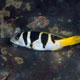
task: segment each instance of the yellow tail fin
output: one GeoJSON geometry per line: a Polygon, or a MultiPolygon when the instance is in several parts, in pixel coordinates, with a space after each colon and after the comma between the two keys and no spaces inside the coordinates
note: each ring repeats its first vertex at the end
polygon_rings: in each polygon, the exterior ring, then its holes
{"type": "Polygon", "coordinates": [[[61,39],[60,42],[62,47],[67,46],[74,45],[80,43],[80,36],[71,36],[73,37],[65,38],[61,39]]]}

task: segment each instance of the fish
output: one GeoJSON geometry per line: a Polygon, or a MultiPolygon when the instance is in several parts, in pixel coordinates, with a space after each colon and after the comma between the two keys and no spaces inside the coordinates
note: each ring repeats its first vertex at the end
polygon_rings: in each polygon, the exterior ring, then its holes
{"type": "Polygon", "coordinates": [[[53,51],[62,49],[63,47],[70,46],[80,43],[80,36],[73,36],[65,38],[62,38],[51,33],[45,32],[31,31],[23,31],[25,32],[21,32],[16,34],[12,37],[11,37],[10,41],[14,44],[18,45],[19,46],[25,47],[30,49],[42,51],[53,51]]]}

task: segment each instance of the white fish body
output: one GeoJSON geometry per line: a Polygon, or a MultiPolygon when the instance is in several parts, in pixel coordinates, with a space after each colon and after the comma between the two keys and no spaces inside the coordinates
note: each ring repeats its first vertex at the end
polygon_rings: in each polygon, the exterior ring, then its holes
{"type": "Polygon", "coordinates": [[[10,41],[15,44],[23,47],[30,48],[36,50],[45,51],[46,50],[50,50],[51,51],[56,50],[60,48],[61,48],[60,43],[60,41],[55,39],[54,40],[55,36],[51,35],[53,34],[42,32],[28,31],[29,32],[25,32],[19,33],[12,37],[10,41]]]}

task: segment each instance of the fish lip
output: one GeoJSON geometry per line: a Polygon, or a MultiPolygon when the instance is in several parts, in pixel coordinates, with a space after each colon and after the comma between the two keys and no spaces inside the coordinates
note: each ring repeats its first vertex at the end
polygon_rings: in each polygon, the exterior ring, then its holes
{"type": "Polygon", "coordinates": [[[15,40],[11,38],[10,41],[11,42],[15,44],[14,41],[15,40]]]}

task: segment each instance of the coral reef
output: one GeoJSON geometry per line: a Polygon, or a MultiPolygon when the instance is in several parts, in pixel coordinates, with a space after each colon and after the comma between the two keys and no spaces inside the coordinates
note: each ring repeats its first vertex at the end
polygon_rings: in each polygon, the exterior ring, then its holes
{"type": "Polygon", "coordinates": [[[16,57],[14,58],[17,64],[23,64],[23,59],[20,57],[16,57]]]}
{"type": "Polygon", "coordinates": [[[78,0],[69,1],[65,0],[0,0],[0,80],[80,80],[80,45],[70,46],[71,47],[66,47],[58,51],[46,51],[44,52],[36,51],[29,49],[21,47],[14,45],[10,42],[10,38],[14,35],[13,34],[23,31],[33,30],[38,31],[43,31],[50,32],[58,36],[63,37],[68,37],[74,35],[80,35],[80,1],[78,0]]]}
{"type": "Polygon", "coordinates": [[[38,16],[40,17],[34,17],[34,18],[33,22],[30,23],[26,26],[28,27],[33,29],[33,30],[37,28],[37,27],[40,28],[38,27],[42,28],[45,28],[47,25],[48,27],[49,21],[46,17],[42,16],[38,16]]]}

